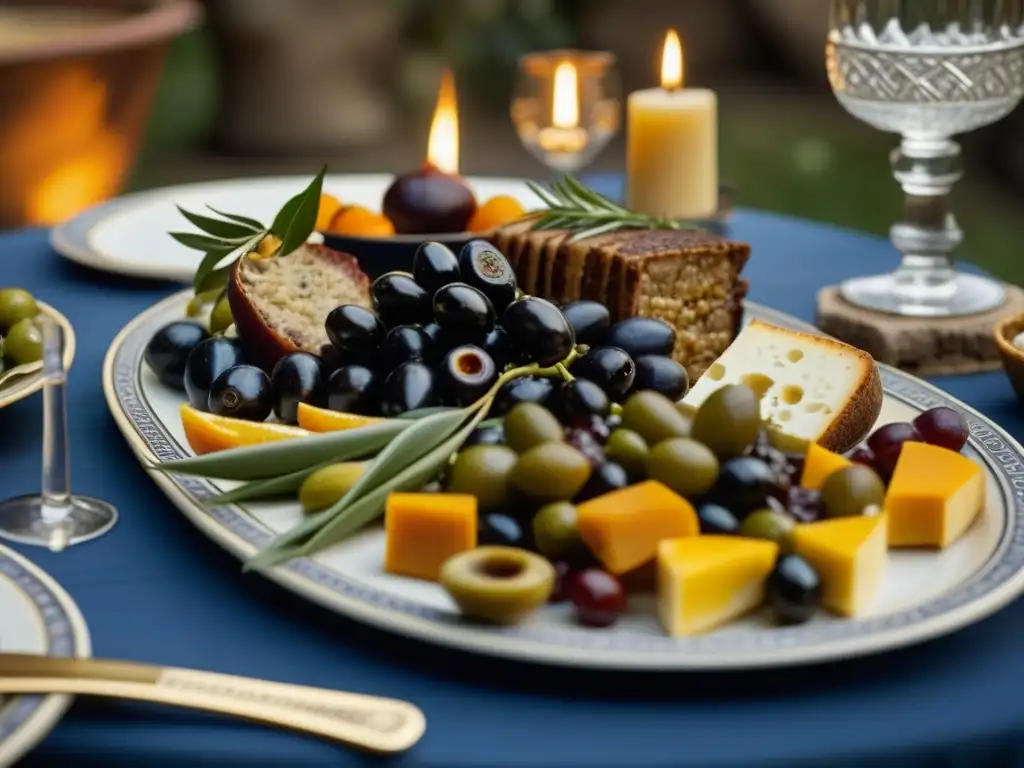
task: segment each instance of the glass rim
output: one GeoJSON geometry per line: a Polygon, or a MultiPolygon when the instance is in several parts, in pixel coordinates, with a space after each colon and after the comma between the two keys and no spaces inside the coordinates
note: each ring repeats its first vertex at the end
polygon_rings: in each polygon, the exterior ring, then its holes
{"type": "Polygon", "coordinates": [[[518,57],[518,67],[532,74],[552,69],[559,64],[566,61],[573,63],[578,68],[594,70],[608,69],[615,65],[617,58],[613,52],[607,51],[567,48],[537,51],[524,54],[518,57]]]}

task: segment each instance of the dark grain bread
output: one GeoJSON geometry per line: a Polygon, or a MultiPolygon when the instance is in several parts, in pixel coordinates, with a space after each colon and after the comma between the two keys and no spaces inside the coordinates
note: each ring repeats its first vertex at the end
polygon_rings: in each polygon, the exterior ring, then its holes
{"type": "Polygon", "coordinates": [[[229,283],[228,296],[236,329],[250,361],[269,371],[282,356],[298,350],[320,355],[331,347],[323,324],[329,312],[341,304],[354,304],[370,308],[370,280],[361,270],[355,257],[320,245],[305,244],[287,255],[264,258],[243,257],[235,263],[229,283]]]}
{"type": "Polygon", "coordinates": [[[749,285],[739,276],[749,256],[749,246],[695,230],[626,229],[574,242],[566,231],[532,231],[522,223],[494,231],[489,239],[503,252],[515,254],[512,262],[523,291],[561,303],[585,298],[607,305],[614,320],[637,316],[661,318],[675,328],[677,337],[673,357],[686,367],[691,377],[696,378],[724,351],[742,326],[742,301],[749,285]]]}

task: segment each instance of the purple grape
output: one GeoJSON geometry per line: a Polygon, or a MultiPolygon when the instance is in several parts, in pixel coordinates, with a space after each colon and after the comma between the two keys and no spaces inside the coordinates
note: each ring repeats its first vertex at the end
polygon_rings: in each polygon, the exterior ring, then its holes
{"type": "Polygon", "coordinates": [[[969,435],[968,426],[962,414],[954,409],[948,407],[940,406],[924,412],[916,417],[913,423],[924,442],[958,452],[962,450],[967,441],[969,435]]]}
{"type": "Polygon", "coordinates": [[[867,446],[874,455],[874,469],[885,479],[891,478],[904,442],[922,442],[922,437],[914,425],[904,422],[896,422],[882,426],[867,439],[867,446]]]}

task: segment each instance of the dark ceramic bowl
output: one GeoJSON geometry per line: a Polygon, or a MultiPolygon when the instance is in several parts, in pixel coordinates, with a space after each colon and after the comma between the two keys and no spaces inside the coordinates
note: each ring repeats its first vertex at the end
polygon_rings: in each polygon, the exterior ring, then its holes
{"type": "Polygon", "coordinates": [[[0,228],[54,224],[119,193],[135,161],[171,40],[200,23],[201,7],[192,0],[3,0],[0,5],[8,14],[23,13],[27,19],[40,12],[66,14],[66,29],[76,24],[73,12],[110,11],[110,19],[97,17],[96,24],[80,24],[76,34],[57,34],[28,43],[0,47],[0,94],[4,94],[0,116],[0,178],[4,187],[0,199],[0,228]]]}

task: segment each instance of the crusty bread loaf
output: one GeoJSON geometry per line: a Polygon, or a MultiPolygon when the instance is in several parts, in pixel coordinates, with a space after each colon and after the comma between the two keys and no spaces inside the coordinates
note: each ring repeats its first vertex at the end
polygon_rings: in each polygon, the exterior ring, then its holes
{"type": "Polygon", "coordinates": [[[305,244],[289,254],[259,259],[244,257],[236,262],[229,282],[228,297],[237,331],[250,361],[269,371],[280,357],[297,350],[322,355],[331,348],[324,323],[330,311],[342,304],[354,304],[370,308],[370,280],[361,270],[355,257],[321,245],[305,244]]]}
{"type": "Polygon", "coordinates": [[[607,305],[614,320],[637,316],[661,318],[674,327],[678,338],[672,356],[687,368],[691,378],[695,379],[723,352],[741,328],[743,299],[749,286],[739,275],[749,256],[749,246],[695,230],[627,229],[572,242],[572,233],[563,230],[531,231],[531,221],[521,221],[490,233],[489,240],[511,260],[521,288],[528,294],[541,296],[560,304],[584,298],[607,305]]]}

